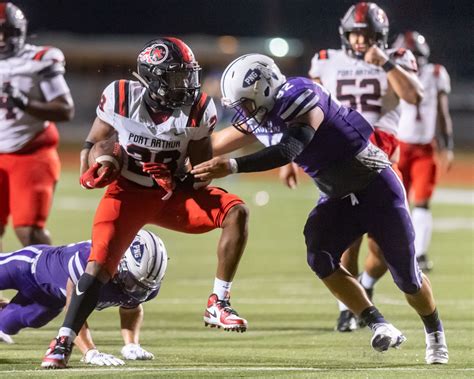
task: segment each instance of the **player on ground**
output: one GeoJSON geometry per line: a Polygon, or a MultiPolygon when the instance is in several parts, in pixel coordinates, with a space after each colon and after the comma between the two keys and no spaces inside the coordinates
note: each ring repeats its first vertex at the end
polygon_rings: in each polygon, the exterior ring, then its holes
{"type": "Polygon", "coordinates": [[[11,3],[0,2],[0,171],[0,252],[2,248],[2,238],[10,214],[15,232],[21,243],[25,246],[33,244],[50,244],[51,240],[45,225],[51,205],[55,185],[59,177],[60,165],[57,149],[59,138],[54,121],[67,121],[73,118],[74,108],[69,89],[64,78],[64,57],[61,51],[54,47],[25,44],[27,21],[21,10],[11,3]]]}
{"type": "Polygon", "coordinates": [[[100,288],[111,279],[124,252],[138,230],[147,223],[186,233],[204,233],[217,228],[223,228],[217,250],[218,262],[213,294],[209,298],[204,316],[205,324],[235,331],[246,331],[247,321],[239,316],[229,303],[231,285],[247,240],[248,211],[242,200],[220,188],[207,186],[208,182],[193,182],[193,178],[186,174],[186,158],[192,166],[212,157],[210,135],[216,123],[215,105],[206,93],[200,92],[199,67],[190,48],[178,38],[166,37],[150,41],[138,56],[137,81],[120,80],[112,83],[103,92],[94,123],[87,139],[86,147],[81,153],[81,184],[88,188],[104,186],[103,177],[97,176],[98,164],[88,168],[88,153],[91,145],[101,140],[117,137],[126,154],[120,178],[109,186],[96,211],[92,234],[93,247],[87,266],[76,287],[62,327],[43,363],[44,368],[65,368],[71,352],[71,343],[96,304],[100,288]]]}
{"type": "MultiPolygon", "coordinates": [[[[422,87],[416,76],[416,61],[412,53],[405,49],[394,49],[386,50],[389,30],[389,21],[384,11],[374,3],[361,2],[350,7],[342,19],[339,29],[343,49],[335,50],[321,50],[312,60],[309,76],[324,87],[344,105],[357,110],[376,129],[370,140],[385,152],[393,163],[397,163],[399,156],[399,150],[397,136],[398,121],[400,116],[399,99],[411,104],[417,104],[422,95],[422,87]]],[[[380,255],[379,248],[369,235],[368,242],[369,251],[365,264],[365,269],[359,279],[371,297],[375,282],[388,270],[380,255]]],[[[354,276],[358,276],[358,257],[362,239],[358,238],[342,257],[342,263],[354,276]]],[[[340,313],[336,325],[336,331],[347,332],[354,330],[357,326],[355,317],[345,304],[339,302],[340,313]]],[[[281,170],[280,174],[289,187],[296,182],[296,166],[287,166],[281,170]]]]}
{"type": "Polygon", "coordinates": [[[448,96],[450,92],[450,78],[446,68],[439,64],[428,63],[430,49],[424,37],[416,31],[409,31],[399,36],[393,46],[410,49],[416,57],[419,69],[418,76],[424,87],[426,93],[423,100],[417,107],[402,100],[401,105],[402,112],[399,124],[400,154],[399,168],[402,173],[405,188],[413,205],[412,216],[415,232],[415,251],[420,268],[425,271],[429,271],[432,267],[432,262],[428,259],[427,254],[431,239],[433,219],[430,209],[430,202],[438,175],[439,164],[442,171],[450,170],[453,158],[453,135],[451,118],[449,113],[448,96]],[[436,145],[435,141],[437,125],[439,128],[440,144],[436,145]],[[440,163],[438,163],[435,154],[437,146],[440,163]]]}
{"type": "MultiPolygon", "coordinates": [[[[11,253],[0,255],[0,289],[14,289],[18,291],[14,298],[0,312],[0,342],[13,343],[11,336],[28,327],[39,328],[47,324],[59,314],[68,302],[80,275],[84,272],[91,249],[90,240],[65,246],[32,245],[11,253]]],[[[143,318],[143,308],[141,304],[156,297],[166,270],[168,257],[163,241],[152,233],[144,230],[140,230],[127,250],[118,267],[117,275],[101,289],[96,309],[100,310],[113,306],[119,306],[122,333],[124,344],[121,353],[124,358],[133,360],[154,359],[153,354],[139,346],[139,335],[143,318]]],[[[83,362],[95,365],[124,365],[123,361],[111,355],[100,352],[94,344],[86,322],[74,341],[83,354],[83,362]]]]}
{"type": "Polygon", "coordinates": [[[220,139],[236,147],[257,139],[267,147],[255,153],[233,159],[218,157],[195,166],[191,172],[202,180],[224,177],[232,173],[266,171],[294,161],[312,178],[324,194],[309,216],[304,229],[308,264],[335,296],[344,303],[374,331],[371,343],[375,350],[380,351],[399,346],[405,339],[401,332],[388,323],[368,298],[362,286],[340,263],[341,254],[356,239],[368,231],[380,246],[395,283],[404,292],[408,302],[416,311],[424,322],[427,345],[426,363],[448,363],[448,353],[442,324],[439,318],[429,281],[418,269],[414,251],[414,234],[402,184],[384,153],[368,141],[374,129],[357,111],[343,106],[323,87],[306,78],[298,77],[286,79],[271,58],[258,54],[247,54],[233,61],[225,70],[221,80],[222,103],[235,110],[234,127],[222,130],[220,139]],[[279,133],[281,138],[272,138],[279,133]]]}

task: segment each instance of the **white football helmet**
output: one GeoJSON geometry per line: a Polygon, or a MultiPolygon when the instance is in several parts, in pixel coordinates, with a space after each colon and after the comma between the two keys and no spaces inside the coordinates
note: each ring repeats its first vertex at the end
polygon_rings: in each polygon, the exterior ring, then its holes
{"type": "Polygon", "coordinates": [[[115,283],[119,284],[124,292],[138,301],[145,301],[152,292],[159,288],[167,267],[168,257],[164,243],[159,237],[152,233],[142,229],[137,234],[133,241],[125,253],[119,265],[117,273],[114,278],[115,283]]]}
{"type": "Polygon", "coordinates": [[[249,134],[262,124],[268,112],[273,108],[275,101],[275,96],[279,88],[286,80],[286,78],[275,63],[270,57],[260,54],[247,54],[236,59],[228,65],[223,74],[221,80],[222,104],[224,107],[236,109],[236,114],[232,121],[233,126],[244,133],[249,134]]]}

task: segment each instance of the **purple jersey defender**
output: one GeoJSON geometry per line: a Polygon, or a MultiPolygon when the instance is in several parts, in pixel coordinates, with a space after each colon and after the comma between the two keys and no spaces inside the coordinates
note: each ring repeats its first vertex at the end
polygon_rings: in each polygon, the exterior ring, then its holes
{"type": "MultiPolygon", "coordinates": [[[[45,325],[58,315],[66,304],[66,285],[69,278],[76,284],[78,279],[85,269],[91,246],[90,241],[63,246],[32,245],[11,253],[0,254],[0,289],[14,289],[18,292],[8,305],[0,311],[0,331],[12,336],[25,327],[39,328],[45,325]]],[[[101,310],[108,307],[117,306],[128,308],[134,308],[141,303],[122,291],[119,285],[112,281],[103,286],[96,309],[101,310]]],[[[159,288],[150,294],[145,301],[153,299],[158,294],[159,288]]]]}
{"type": "Polygon", "coordinates": [[[278,91],[275,104],[268,114],[265,123],[254,131],[257,138],[266,146],[277,144],[281,138],[281,134],[295,118],[306,113],[318,105],[323,112],[324,118],[310,143],[294,161],[313,179],[322,193],[320,200],[309,216],[304,231],[307,246],[308,262],[315,273],[321,278],[325,278],[339,268],[340,257],[347,247],[358,237],[369,232],[380,245],[395,282],[400,289],[407,293],[416,293],[421,286],[421,274],[416,263],[414,251],[414,233],[403,187],[398,177],[390,167],[390,163],[384,153],[368,141],[373,131],[372,126],[357,112],[341,105],[338,100],[333,98],[325,88],[305,78],[295,77],[287,80],[278,91]]]}

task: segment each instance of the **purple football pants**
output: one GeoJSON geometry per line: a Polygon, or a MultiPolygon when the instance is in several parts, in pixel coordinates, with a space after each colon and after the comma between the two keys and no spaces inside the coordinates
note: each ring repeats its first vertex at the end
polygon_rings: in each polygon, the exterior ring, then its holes
{"type": "Polygon", "coordinates": [[[64,304],[60,304],[57,300],[53,299],[43,292],[37,283],[31,271],[31,267],[38,252],[26,249],[15,252],[6,254],[0,254],[0,290],[9,289],[14,289],[18,291],[16,295],[7,306],[0,310],[0,330],[7,334],[12,335],[16,334],[22,329],[26,327],[38,328],[43,326],[57,316],[61,311],[64,304]]]}
{"type": "Polygon", "coordinates": [[[384,257],[395,283],[403,292],[411,294],[416,293],[421,287],[421,274],[416,261],[414,247],[414,231],[407,205],[405,192],[400,180],[391,168],[385,168],[364,190],[339,199],[334,199],[323,197],[309,215],[304,230],[307,249],[307,261],[312,270],[322,279],[330,275],[340,267],[340,257],[355,239],[366,233],[370,234],[383,250],[384,257]]]}

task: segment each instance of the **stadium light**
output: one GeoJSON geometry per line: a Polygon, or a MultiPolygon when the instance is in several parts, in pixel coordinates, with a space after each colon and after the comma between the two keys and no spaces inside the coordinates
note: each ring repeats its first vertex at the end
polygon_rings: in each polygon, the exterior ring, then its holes
{"type": "Polygon", "coordinates": [[[281,38],[274,38],[269,41],[268,47],[270,51],[271,54],[277,57],[283,57],[287,55],[289,51],[289,47],[288,43],[285,39],[281,38]]]}

